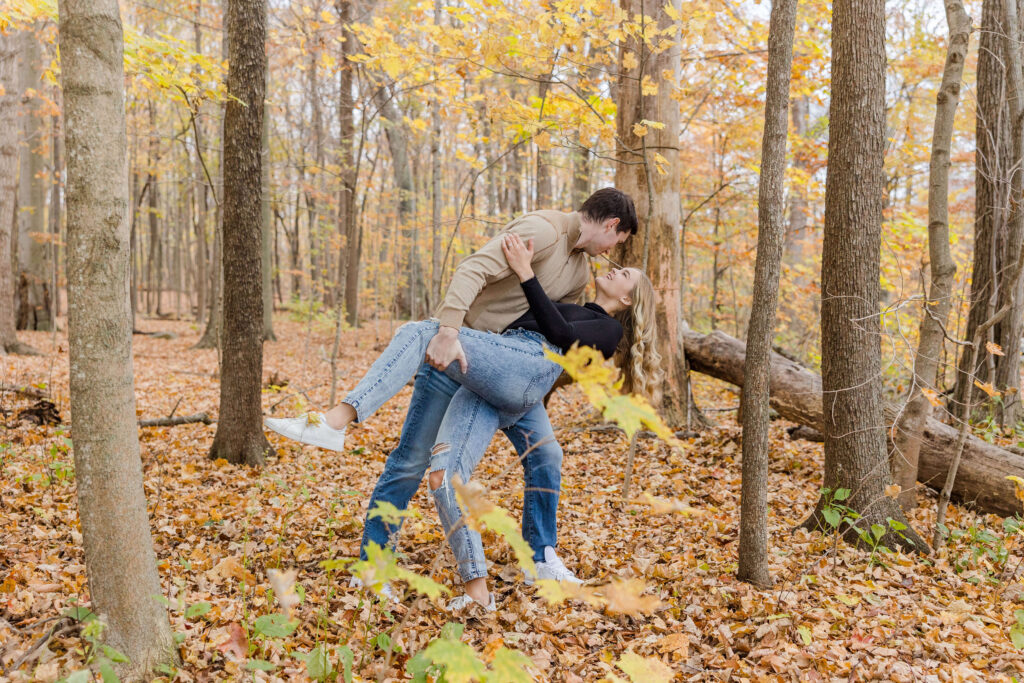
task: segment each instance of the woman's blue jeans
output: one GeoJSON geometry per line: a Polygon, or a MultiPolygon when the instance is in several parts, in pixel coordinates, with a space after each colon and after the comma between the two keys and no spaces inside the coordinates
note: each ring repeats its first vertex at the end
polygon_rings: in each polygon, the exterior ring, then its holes
{"type": "MultiPolygon", "coordinates": [[[[402,325],[389,346],[344,401],[355,409],[359,420],[365,419],[404,386],[411,374],[416,373],[414,391],[398,446],[389,456],[369,503],[371,513],[378,501],[386,501],[401,509],[406,508],[429,466],[434,443],[458,444],[457,425],[467,426],[464,411],[477,411],[471,435],[466,433],[460,461],[451,467],[452,474],[465,470],[470,451],[482,454],[497,428],[501,428],[519,453],[524,470],[523,534],[538,561],[543,559],[545,547],[557,545],[556,516],[560,484],[562,454],[541,401],[559,374],[561,368],[543,357],[543,337],[533,332],[514,330],[501,335],[463,328],[458,336],[468,360],[468,373],[462,373],[457,361],[442,373],[422,362],[427,346],[439,327],[435,320],[402,325]],[[453,399],[462,387],[466,389],[446,423],[444,440],[439,433],[453,399]],[[481,406],[468,406],[473,396],[485,398],[493,417],[484,418],[481,406]]],[[[368,515],[364,529],[361,557],[370,541],[385,546],[400,528],[368,515]]],[[[468,481],[472,466],[462,477],[468,481]]]]}

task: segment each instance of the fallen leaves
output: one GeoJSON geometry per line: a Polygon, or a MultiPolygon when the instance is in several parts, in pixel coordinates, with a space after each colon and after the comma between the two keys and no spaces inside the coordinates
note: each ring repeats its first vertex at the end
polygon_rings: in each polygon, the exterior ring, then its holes
{"type": "MultiPolygon", "coordinates": [[[[950,528],[984,530],[997,540],[983,543],[961,534],[927,564],[903,553],[879,557],[885,566],[871,564],[866,554],[824,536],[793,529],[813,508],[821,482],[821,445],[786,439],[783,422],[773,422],[769,525],[773,590],[758,590],[735,581],[740,472],[739,429],[725,412],[719,425],[673,451],[658,440],[640,439],[634,471],[635,499],[623,502],[621,487],[628,440],[621,432],[589,430],[598,417],[574,387],[558,392],[549,410],[565,455],[559,516],[559,555],[588,583],[523,585],[515,552],[502,534],[518,531],[524,485],[521,467],[504,437],[496,438],[473,479],[487,487],[485,515],[507,510],[504,525],[481,524],[499,610],[492,620],[468,620],[459,640],[497,680],[513,680],[524,664],[513,650],[528,656],[535,680],[616,680],[689,680],[862,679],[891,680],[991,680],[1020,674],[1024,591],[1010,574],[1021,558],[1021,545],[1000,520],[950,508],[950,528]]],[[[173,628],[182,638],[181,680],[307,679],[313,671],[344,671],[343,653],[348,651],[353,679],[404,678],[410,655],[425,650],[451,619],[436,603],[461,584],[424,485],[408,514],[382,513],[403,523],[397,573],[383,575],[410,597],[386,609],[346,584],[357,557],[366,505],[388,453],[397,445],[408,389],[371,419],[349,431],[349,452],[331,453],[274,439],[279,455],[262,470],[245,470],[205,457],[216,427],[196,424],[140,432],[146,488],[158,561],[173,628]],[[388,671],[381,637],[402,625],[388,671]],[[437,601],[416,600],[421,588],[437,601]]],[[[74,493],[73,467],[64,480],[56,476],[56,462],[72,463],[55,428],[8,422],[9,443],[0,472],[0,666],[11,666],[71,603],[89,605],[74,493]]],[[[197,335],[187,323],[161,322],[179,335],[170,341],[138,336],[134,347],[138,404],[145,415],[167,415],[180,399],[180,411],[217,411],[216,352],[189,350],[197,335]],[[201,374],[168,374],[164,358],[182,359],[201,374]]],[[[280,416],[324,409],[329,391],[324,368],[309,360],[334,341],[329,330],[307,334],[304,324],[277,324],[280,341],[267,343],[265,365],[276,386],[302,387],[309,398],[268,390],[265,412],[280,416]]],[[[15,681],[53,680],[83,667],[82,639],[70,634],[54,638],[31,665],[5,675],[15,681]]],[[[388,323],[345,334],[342,389],[348,388],[389,336],[388,323]]],[[[46,377],[51,358],[2,357],[6,381],[29,385],[46,377]]],[[[698,405],[727,408],[736,400],[722,385],[694,376],[698,405]]],[[[55,396],[67,397],[66,366],[58,360],[51,386],[55,396]]],[[[931,500],[910,518],[917,529],[933,525],[931,500]]],[[[27,333],[25,340],[45,351],[50,335],[27,333]]],[[[363,568],[373,580],[377,557],[363,568]]],[[[66,416],[66,398],[55,402],[66,416]]]]}

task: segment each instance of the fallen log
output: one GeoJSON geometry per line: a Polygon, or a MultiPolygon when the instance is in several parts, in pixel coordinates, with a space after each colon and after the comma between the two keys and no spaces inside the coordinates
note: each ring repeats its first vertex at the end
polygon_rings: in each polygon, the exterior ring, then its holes
{"type": "Polygon", "coordinates": [[[138,422],[138,427],[175,426],[184,424],[201,423],[208,425],[212,422],[207,413],[202,412],[192,415],[173,417],[156,418],[140,420],[138,422]]]}
{"type": "MultiPolygon", "coordinates": [[[[1012,475],[1024,477],[1024,456],[1000,448],[972,436],[967,441],[951,497],[958,502],[972,504],[984,512],[1007,516],[1021,512],[1020,502],[1016,499],[1014,485],[1005,477],[1012,475]]],[[[773,352],[770,385],[770,404],[785,419],[814,428],[824,433],[826,408],[823,415],[820,377],[797,363],[773,352]]],[[[704,335],[687,329],[684,333],[685,351],[692,370],[743,387],[745,344],[719,331],[704,335]]],[[[937,490],[943,486],[956,442],[957,430],[933,418],[927,418],[920,453],[918,482],[937,490]]],[[[884,409],[887,425],[892,425],[899,410],[898,406],[887,402],[884,409]]]]}

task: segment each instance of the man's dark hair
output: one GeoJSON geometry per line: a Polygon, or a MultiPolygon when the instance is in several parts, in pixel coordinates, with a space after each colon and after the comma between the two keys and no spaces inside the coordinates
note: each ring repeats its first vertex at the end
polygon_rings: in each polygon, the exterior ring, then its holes
{"type": "Polygon", "coordinates": [[[632,198],[628,194],[612,187],[601,189],[593,193],[580,207],[579,212],[591,220],[599,223],[611,218],[618,218],[619,222],[615,232],[636,235],[638,228],[638,223],[632,198]]]}

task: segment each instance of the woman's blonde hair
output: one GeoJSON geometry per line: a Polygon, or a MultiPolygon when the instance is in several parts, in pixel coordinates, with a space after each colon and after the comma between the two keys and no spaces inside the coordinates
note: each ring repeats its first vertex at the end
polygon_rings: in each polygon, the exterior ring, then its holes
{"type": "Polygon", "coordinates": [[[657,406],[660,401],[664,372],[661,366],[662,359],[657,349],[658,343],[655,310],[655,293],[652,283],[644,273],[640,277],[631,294],[631,305],[614,315],[622,326],[624,333],[615,355],[617,365],[623,370],[623,391],[641,395],[657,406]]]}

